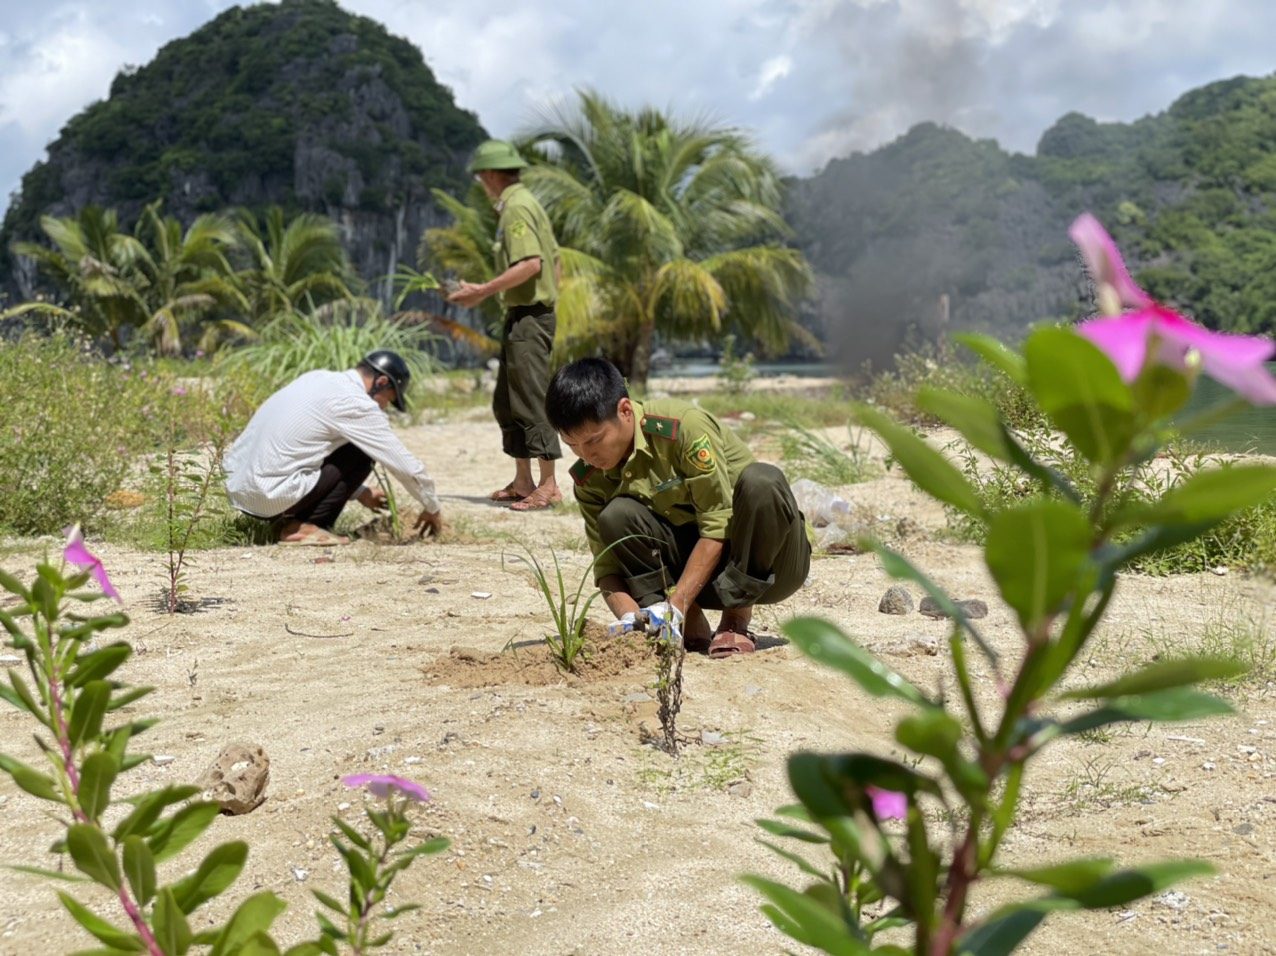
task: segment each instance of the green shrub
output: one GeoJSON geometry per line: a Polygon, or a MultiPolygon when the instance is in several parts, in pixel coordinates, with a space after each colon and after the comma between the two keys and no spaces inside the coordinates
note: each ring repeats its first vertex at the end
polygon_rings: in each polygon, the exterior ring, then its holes
{"type": "Polygon", "coordinates": [[[139,456],[153,447],[153,437],[163,418],[163,408],[172,387],[169,376],[149,372],[146,368],[110,364],[89,353],[81,343],[61,334],[48,339],[32,334],[0,347],[0,530],[25,535],[56,533],[69,524],[80,523],[90,530],[100,523],[108,495],[120,489],[129,475],[139,470],[139,456]]]}

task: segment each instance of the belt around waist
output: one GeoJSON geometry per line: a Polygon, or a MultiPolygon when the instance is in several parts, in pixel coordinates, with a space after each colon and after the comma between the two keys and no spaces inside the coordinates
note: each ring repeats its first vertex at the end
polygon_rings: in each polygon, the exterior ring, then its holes
{"type": "Polygon", "coordinates": [[[535,316],[552,313],[555,307],[539,303],[522,306],[513,306],[507,309],[506,314],[507,318],[513,320],[531,316],[535,316]]]}

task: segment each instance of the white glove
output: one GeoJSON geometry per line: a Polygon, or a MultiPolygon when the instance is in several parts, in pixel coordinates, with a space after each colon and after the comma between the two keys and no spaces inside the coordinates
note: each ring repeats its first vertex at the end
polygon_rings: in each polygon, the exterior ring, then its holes
{"type": "Polygon", "coordinates": [[[609,633],[612,637],[633,631],[637,625],[637,614],[641,612],[627,612],[608,628],[609,633]]]}
{"type": "Polygon", "coordinates": [[[667,602],[660,602],[643,609],[650,621],[653,629],[667,629],[668,637],[671,642],[681,643],[683,639],[681,629],[684,619],[683,613],[667,602]]]}

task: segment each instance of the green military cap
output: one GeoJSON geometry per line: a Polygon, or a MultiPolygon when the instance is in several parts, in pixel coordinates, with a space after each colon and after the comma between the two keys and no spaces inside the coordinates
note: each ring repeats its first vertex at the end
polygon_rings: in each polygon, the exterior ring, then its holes
{"type": "Polygon", "coordinates": [[[471,174],[484,170],[517,170],[529,166],[514,146],[507,142],[498,140],[488,140],[477,147],[466,170],[471,174]]]}

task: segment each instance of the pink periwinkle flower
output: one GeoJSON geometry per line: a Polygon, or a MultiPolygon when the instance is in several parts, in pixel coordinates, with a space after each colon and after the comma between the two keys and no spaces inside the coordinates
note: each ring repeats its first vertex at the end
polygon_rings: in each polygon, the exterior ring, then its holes
{"type": "Polygon", "coordinates": [[[174,395],[183,396],[187,394],[187,392],[185,388],[178,386],[171,389],[171,393],[174,395]]]}
{"type": "Polygon", "coordinates": [[[394,775],[364,773],[343,777],[341,782],[350,787],[363,787],[370,793],[379,798],[386,799],[393,791],[397,791],[415,802],[427,802],[432,798],[426,788],[416,783],[394,775]]]}
{"type": "Polygon", "coordinates": [[[908,799],[905,793],[886,790],[868,784],[866,791],[870,799],[874,815],[879,820],[906,818],[908,810],[908,799]]]}
{"type": "Polygon", "coordinates": [[[67,537],[63,552],[64,560],[82,569],[90,569],[92,575],[98,582],[104,594],[120,603],[122,599],[111,583],[101,560],[90,553],[84,543],[79,524],[63,530],[67,537]]]}
{"type": "Polygon", "coordinates": [[[1255,405],[1276,405],[1276,382],[1263,364],[1276,352],[1276,344],[1264,337],[1226,334],[1210,331],[1158,303],[1132,281],[1113,240],[1093,216],[1087,213],[1075,221],[1069,234],[1080,250],[1095,282],[1102,317],[1077,324],[1076,331],[1099,347],[1112,361],[1125,382],[1134,382],[1148,363],[1165,366],[1193,377],[1199,369],[1255,405]],[[1134,309],[1122,314],[1122,306],[1134,309]]]}

